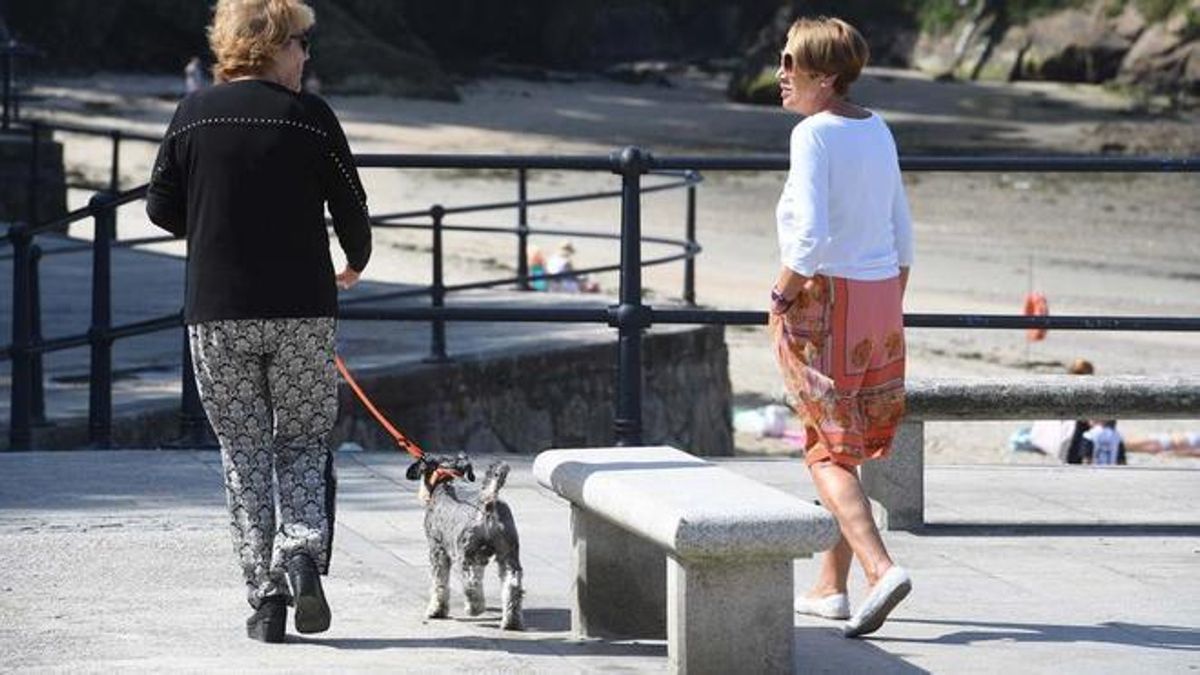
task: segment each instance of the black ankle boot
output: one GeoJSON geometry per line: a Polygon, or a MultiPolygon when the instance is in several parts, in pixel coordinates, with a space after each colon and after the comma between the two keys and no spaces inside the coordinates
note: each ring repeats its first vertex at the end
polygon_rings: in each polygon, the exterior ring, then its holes
{"type": "Polygon", "coordinates": [[[294,622],[297,632],[305,634],[322,632],[328,629],[331,619],[330,609],[324,596],[319,574],[313,560],[306,554],[298,554],[292,558],[287,567],[288,576],[292,589],[295,606],[294,622]]]}
{"type": "Polygon", "coordinates": [[[260,641],[268,643],[284,643],[286,621],[287,599],[282,596],[270,596],[262,599],[259,607],[246,621],[248,637],[260,641]]]}

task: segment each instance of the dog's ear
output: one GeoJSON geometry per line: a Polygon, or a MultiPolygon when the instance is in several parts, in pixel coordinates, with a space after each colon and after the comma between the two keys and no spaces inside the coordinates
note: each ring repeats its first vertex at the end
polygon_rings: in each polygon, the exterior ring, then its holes
{"type": "Polygon", "coordinates": [[[468,463],[466,466],[465,475],[470,482],[474,482],[476,479],[473,469],[472,465],[468,463]]]}
{"type": "Polygon", "coordinates": [[[406,478],[409,480],[419,480],[422,475],[423,460],[417,460],[409,466],[406,472],[406,478]]]}

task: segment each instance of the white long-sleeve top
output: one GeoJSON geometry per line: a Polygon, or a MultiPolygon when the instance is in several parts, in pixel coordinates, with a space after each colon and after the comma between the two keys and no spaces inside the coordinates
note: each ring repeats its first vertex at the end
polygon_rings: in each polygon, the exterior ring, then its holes
{"type": "Polygon", "coordinates": [[[897,276],[900,266],[911,266],[913,258],[912,222],[900,172],[896,147],[890,130],[877,113],[860,120],[822,112],[798,122],[790,137],[790,171],[777,207],[777,227],[782,263],[802,276],[826,275],[858,280],[880,280],[897,276]]]}

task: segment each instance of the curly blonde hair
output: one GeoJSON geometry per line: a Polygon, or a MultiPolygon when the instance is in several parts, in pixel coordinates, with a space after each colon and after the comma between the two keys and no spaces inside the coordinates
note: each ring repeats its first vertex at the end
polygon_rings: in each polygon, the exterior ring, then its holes
{"type": "Polygon", "coordinates": [[[212,70],[216,82],[224,82],[237,77],[260,75],[280,48],[287,44],[290,37],[308,30],[315,24],[315,12],[302,0],[218,0],[208,32],[209,45],[217,61],[212,70]]]}
{"type": "Polygon", "coordinates": [[[823,17],[797,19],[789,29],[785,50],[792,55],[797,67],[806,71],[837,76],[833,87],[837,93],[844,96],[848,92],[850,84],[856,80],[869,60],[869,46],[860,32],[842,19],[823,17]]]}

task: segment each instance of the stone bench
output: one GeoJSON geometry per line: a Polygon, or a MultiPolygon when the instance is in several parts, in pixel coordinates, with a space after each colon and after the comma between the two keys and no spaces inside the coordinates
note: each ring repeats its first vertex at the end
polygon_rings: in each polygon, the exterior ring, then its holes
{"type": "Polygon", "coordinates": [[[670,447],[627,447],[546,451],[538,455],[532,468],[539,483],[570,502],[574,567],[573,630],[578,637],[667,638],[670,664],[675,672],[793,672],[793,559],[831,548],[839,538],[835,520],[827,511],[806,501],[670,447]]]}
{"type": "Polygon", "coordinates": [[[864,487],[876,510],[876,518],[882,529],[915,530],[924,526],[924,423],[928,421],[984,420],[1089,419],[1200,419],[1200,376],[1103,376],[1039,375],[1004,378],[910,378],[907,383],[907,414],[887,459],[864,464],[862,474],[864,487]]]}

